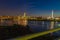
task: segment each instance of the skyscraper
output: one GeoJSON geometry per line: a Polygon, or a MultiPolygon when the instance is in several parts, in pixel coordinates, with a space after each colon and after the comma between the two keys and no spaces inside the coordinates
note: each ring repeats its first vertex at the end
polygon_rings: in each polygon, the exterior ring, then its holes
{"type": "Polygon", "coordinates": [[[23,16],[26,17],[26,14],[25,11],[23,16]]]}

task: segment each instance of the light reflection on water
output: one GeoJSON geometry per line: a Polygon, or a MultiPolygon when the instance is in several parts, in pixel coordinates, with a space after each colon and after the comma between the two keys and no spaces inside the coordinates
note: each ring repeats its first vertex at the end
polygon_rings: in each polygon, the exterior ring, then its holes
{"type": "MultiPolygon", "coordinates": [[[[57,25],[60,24],[60,22],[48,21],[28,21],[28,24],[30,28],[33,32],[39,32],[48,30],[56,28],[60,28],[60,26],[57,25]]],[[[60,38],[60,31],[59,31],[52,33],[54,36],[59,36],[60,38]]],[[[56,40],[60,39],[58,38],[54,39],[56,40]]]]}
{"type": "MultiPolygon", "coordinates": [[[[28,24],[29,25],[31,30],[34,32],[39,32],[48,30],[56,28],[60,28],[60,26],[57,25],[60,24],[60,22],[55,21],[57,22],[51,21],[29,21],[28,24]]],[[[53,35],[55,36],[59,36],[60,38],[60,31],[56,31],[58,32],[54,32],[53,35]]]]}

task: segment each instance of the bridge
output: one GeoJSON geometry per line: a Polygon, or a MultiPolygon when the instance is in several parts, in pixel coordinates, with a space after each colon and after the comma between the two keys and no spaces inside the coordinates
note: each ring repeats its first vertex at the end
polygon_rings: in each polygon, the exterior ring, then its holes
{"type": "Polygon", "coordinates": [[[55,28],[57,29],[54,29],[46,31],[33,34],[31,34],[24,36],[13,39],[10,40],[27,40],[37,37],[45,35],[51,33],[55,32],[60,30],[60,28],[55,28]]]}

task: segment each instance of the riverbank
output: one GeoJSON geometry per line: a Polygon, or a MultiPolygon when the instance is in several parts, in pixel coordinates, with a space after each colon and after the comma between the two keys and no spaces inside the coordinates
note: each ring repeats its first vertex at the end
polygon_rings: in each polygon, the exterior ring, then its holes
{"type": "Polygon", "coordinates": [[[56,21],[60,22],[60,20],[52,19],[54,20],[50,19],[28,19],[28,21],[56,21]]]}
{"type": "Polygon", "coordinates": [[[37,37],[30,39],[28,40],[55,40],[60,37],[56,36],[53,35],[51,36],[52,35],[48,34],[46,35],[45,35],[37,37]]]}

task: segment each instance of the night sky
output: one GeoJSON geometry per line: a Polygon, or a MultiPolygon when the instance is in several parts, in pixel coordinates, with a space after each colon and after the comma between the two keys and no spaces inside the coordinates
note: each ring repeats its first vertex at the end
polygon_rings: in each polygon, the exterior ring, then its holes
{"type": "Polygon", "coordinates": [[[0,15],[14,15],[12,16],[19,15],[23,15],[24,11],[25,13],[26,11],[27,15],[36,16],[50,16],[51,15],[51,11],[54,10],[54,16],[60,16],[60,0],[0,0],[0,15]]]}

